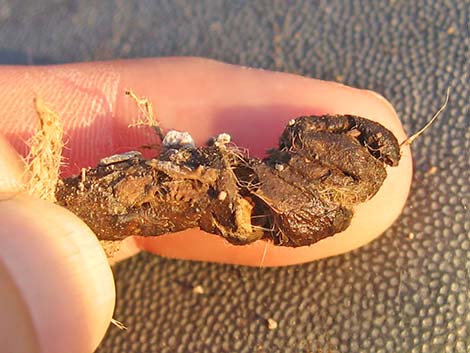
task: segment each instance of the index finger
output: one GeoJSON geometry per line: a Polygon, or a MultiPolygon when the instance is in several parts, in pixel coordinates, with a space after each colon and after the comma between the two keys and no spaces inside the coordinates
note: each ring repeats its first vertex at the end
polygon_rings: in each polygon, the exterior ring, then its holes
{"type": "MultiPolygon", "coordinates": [[[[62,111],[69,143],[67,151],[72,172],[83,166],[94,165],[101,157],[155,141],[155,137],[142,129],[129,129],[128,124],[134,122],[137,111],[134,103],[122,94],[129,87],[155,104],[158,119],[163,127],[189,131],[200,144],[219,132],[229,132],[237,145],[249,148],[252,155],[262,155],[264,151],[277,143],[277,137],[288,120],[304,114],[343,113],[359,115],[379,122],[392,131],[401,142],[406,136],[394,110],[386,100],[374,93],[344,86],[339,84],[310,79],[293,75],[245,68],[202,59],[186,58],[165,58],[106,63],[96,63],[43,68],[50,77],[48,85],[42,92],[45,100],[66,103],[67,108],[62,111]],[[89,84],[87,77],[96,83],[89,84]]],[[[363,245],[381,234],[399,215],[406,199],[411,181],[411,157],[408,149],[404,149],[399,167],[387,169],[388,176],[382,188],[374,198],[358,207],[351,225],[345,232],[323,240],[311,246],[294,249],[274,246],[264,241],[241,247],[228,244],[221,238],[194,230],[156,238],[137,239],[140,247],[163,255],[172,257],[253,265],[283,265],[308,261],[345,252],[363,245]]]]}

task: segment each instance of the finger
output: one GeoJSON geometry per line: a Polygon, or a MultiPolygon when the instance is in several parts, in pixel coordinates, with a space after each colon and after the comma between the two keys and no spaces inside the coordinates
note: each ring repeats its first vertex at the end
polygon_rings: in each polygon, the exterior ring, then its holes
{"type": "Polygon", "coordinates": [[[69,213],[65,214],[56,206],[32,200],[28,200],[21,196],[24,173],[24,165],[18,155],[4,139],[0,137],[0,207],[0,310],[0,345],[4,352],[61,352],[65,351],[92,352],[102,338],[109,323],[114,304],[114,290],[112,278],[103,259],[102,251],[94,237],[84,224],[77,223],[69,213]],[[44,236],[44,229],[39,229],[33,225],[35,221],[44,222],[52,236],[44,236]],[[82,336],[76,325],[87,326],[86,335],[82,336]],[[41,248],[33,246],[37,240],[41,241],[41,248]],[[97,267],[104,264],[105,268],[96,271],[97,267]],[[55,269],[47,268],[48,261],[55,269]],[[29,242],[28,237],[38,237],[29,242]],[[99,297],[90,299],[90,294],[99,297]],[[13,243],[11,238],[18,238],[13,243]],[[60,241],[57,236],[63,237],[60,241]]]}
{"type": "MultiPolygon", "coordinates": [[[[253,154],[262,154],[265,149],[275,145],[279,133],[287,120],[299,115],[327,113],[346,113],[360,115],[380,122],[393,131],[400,141],[406,137],[396,114],[386,101],[375,94],[332,83],[304,78],[292,75],[247,69],[206,60],[182,58],[140,60],[127,62],[76,65],[47,68],[47,83],[42,86],[42,93],[47,101],[60,103],[69,97],[68,104],[59,112],[65,119],[64,125],[68,134],[69,146],[68,155],[71,169],[94,164],[103,155],[131,149],[154,138],[142,129],[128,129],[127,124],[134,121],[137,110],[133,102],[118,93],[129,87],[148,97],[155,105],[158,119],[164,126],[190,131],[200,143],[210,136],[223,131],[229,132],[238,145],[250,148],[253,154]]],[[[378,194],[369,202],[358,207],[353,223],[345,232],[309,247],[294,249],[272,247],[263,242],[247,247],[235,247],[214,236],[206,236],[201,232],[190,231],[187,238],[178,235],[138,241],[140,246],[166,256],[257,265],[273,265],[297,263],[344,252],[364,244],[381,234],[399,214],[406,199],[411,179],[411,157],[408,150],[404,150],[404,155],[399,167],[388,169],[389,176],[378,194]],[[188,247],[188,240],[195,243],[188,247]],[[212,252],[206,255],[206,249],[212,252]]],[[[19,132],[26,127],[9,118],[7,128],[14,125],[19,132]]]]}
{"type": "Polygon", "coordinates": [[[80,221],[68,211],[47,202],[28,198],[20,194],[24,169],[18,154],[0,137],[0,192],[0,313],[0,345],[4,352],[92,352],[102,338],[109,323],[114,306],[114,285],[111,273],[102,249],[93,233],[80,221]]]}
{"type": "Polygon", "coordinates": [[[104,335],[112,315],[115,297],[112,274],[103,251],[93,233],[73,215],[60,207],[47,202],[20,197],[0,201],[0,284],[0,307],[2,311],[0,318],[0,345],[6,352],[45,352],[49,353],[70,352],[93,352],[104,335]]]}

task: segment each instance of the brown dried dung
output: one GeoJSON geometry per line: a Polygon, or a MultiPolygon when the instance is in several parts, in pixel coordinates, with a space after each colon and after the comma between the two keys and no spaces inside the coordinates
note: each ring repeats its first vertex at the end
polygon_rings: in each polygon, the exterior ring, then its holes
{"type": "Polygon", "coordinates": [[[56,191],[57,202],[73,212],[88,224],[101,240],[121,240],[130,235],[155,236],[198,227],[207,232],[220,235],[233,244],[247,244],[262,238],[270,239],[277,245],[297,247],[311,244],[346,229],[350,223],[355,205],[369,199],[376,194],[386,177],[385,164],[396,166],[400,158],[400,148],[397,140],[391,132],[378,123],[352,115],[329,115],[325,116],[306,116],[290,121],[280,138],[279,147],[270,151],[265,159],[252,158],[229,142],[228,135],[222,134],[206,146],[195,148],[189,135],[179,134],[179,139],[165,137],[163,151],[157,158],[146,160],[137,151],[104,158],[96,168],[84,170],[81,175],[61,180],[56,191]]]}

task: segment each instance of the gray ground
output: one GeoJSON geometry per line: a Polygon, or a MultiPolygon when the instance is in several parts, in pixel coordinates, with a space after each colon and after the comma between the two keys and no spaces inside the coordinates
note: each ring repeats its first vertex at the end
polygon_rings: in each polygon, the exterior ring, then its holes
{"type": "Polygon", "coordinates": [[[330,1],[149,1],[104,0],[99,2],[72,0],[65,1],[0,0],[0,63],[37,64],[162,55],[198,55],[246,65],[287,71],[330,80],[341,80],[350,85],[376,90],[391,100],[409,131],[419,129],[440,105],[447,86],[452,88],[450,103],[439,122],[414,144],[415,174],[411,196],[402,216],[384,236],[364,248],[345,255],[304,265],[277,269],[257,269],[233,266],[170,260],[143,254],[116,267],[118,304],[115,317],[124,321],[130,329],[124,333],[111,326],[99,353],[196,352],[315,352],[321,351],[346,352],[470,352],[470,219],[469,215],[470,147],[469,111],[470,83],[470,4],[469,0],[427,1],[376,0],[330,1]],[[268,331],[266,318],[276,319],[278,330],[268,331]],[[206,294],[197,296],[191,289],[196,284],[202,285],[206,294]]]}

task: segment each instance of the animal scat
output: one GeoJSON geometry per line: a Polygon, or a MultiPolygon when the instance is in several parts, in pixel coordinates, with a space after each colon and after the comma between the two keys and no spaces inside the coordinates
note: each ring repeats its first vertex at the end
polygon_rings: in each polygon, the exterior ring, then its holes
{"type": "Polygon", "coordinates": [[[147,160],[137,153],[127,153],[125,158],[113,157],[111,163],[101,163],[95,168],[88,169],[84,180],[79,176],[64,179],[59,183],[56,194],[58,202],[84,220],[101,240],[121,240],[130,235],[155,236],[197,227],[207,232],[220,235],[233,244],[247,244],[262,238],[271,240],[277,245],[297,247],[311,244],[342,231],[349,226],[355,205],[372,197],[378,191],[386,177],[385,164],[397,166],[400,158],[399,143],[392,133],[380,124],[353,115],[326,115],[322,116],[304,116],[290,121],[281,136],[278,148],[271,150],[264,160],[250,157],[242,150],[227,142],[217,144],[215,138],[209,145],[195,148],[190,144],[168,147],[157,157],[147,160]]]}

